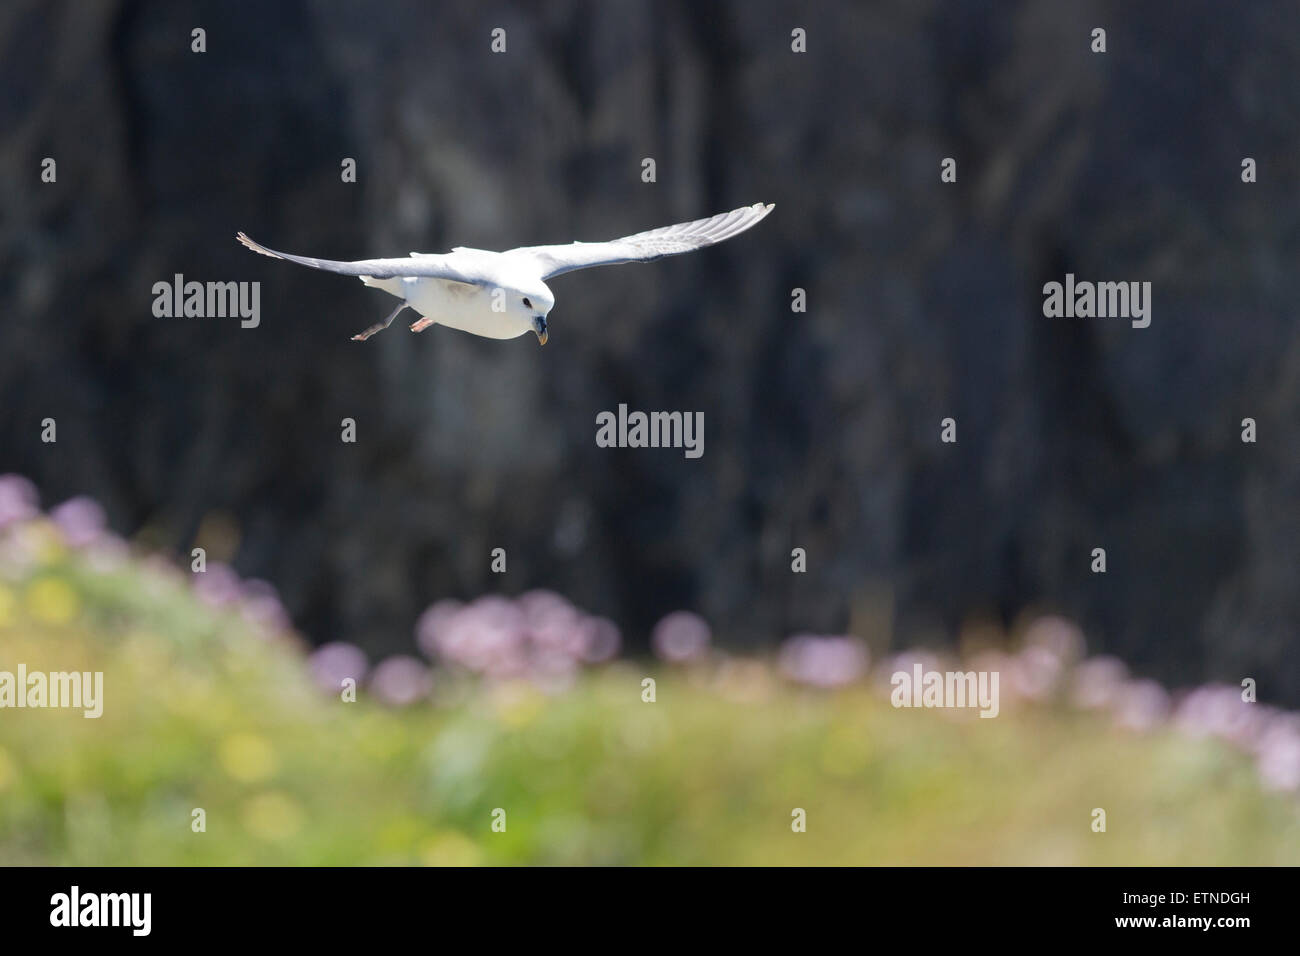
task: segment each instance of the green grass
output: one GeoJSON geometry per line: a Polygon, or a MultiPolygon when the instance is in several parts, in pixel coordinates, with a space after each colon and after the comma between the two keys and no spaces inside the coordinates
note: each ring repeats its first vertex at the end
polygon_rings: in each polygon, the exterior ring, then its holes
{"type": "Polygon", "coordinates": [[[791,688],[758,664],[724,671],[656,671],[626,662],[591,671],[570,690],[552,697],[523,686],[442,681],[439,702],[399,710],[322,695],[307,679],[302,646],[258,635],[235,614],[216,613],[193,599],[184,580],[169,581],[132,562],[112,572],[93,571],[50,539],[24,573],[0,581],[0,669],[104,671],[105,713],[97,721],[68,710],[0,710],[0,864],[1292,864],[1300,862],[1300,812],[1294,799],[1262,793],[1249,758],[1213,741],[1192,741],[1169,731],[1139,736],[1057,707],[1006,707],[996,720],[894,708],[867,686],[829,694],[791,688]],[[656,703],[640,699],[644,676],[658,678],[656,703]],[[792,809],[807,811],[807,833],[791,832],[792,809]],[[1092,832],[1092,809],[1107,813],[1107,833],[1092,832]],[[191,830],[192,809],[206,812],[206,833],[191,830]],[[495,808],[506,811],[505,833],[491,831],[495,808]]]}

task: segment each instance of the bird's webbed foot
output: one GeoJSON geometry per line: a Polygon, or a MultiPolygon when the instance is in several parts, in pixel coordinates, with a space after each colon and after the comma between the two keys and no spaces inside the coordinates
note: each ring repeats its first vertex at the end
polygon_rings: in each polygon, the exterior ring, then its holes
{"type": "Polygon", "coordinates": [[[396,308],[383,322],[370,326],[362,332],[350,338],[354,341],[364,341],[379,332],[389,327],[396,317],[407,307],[405,302],[396,308]]]}

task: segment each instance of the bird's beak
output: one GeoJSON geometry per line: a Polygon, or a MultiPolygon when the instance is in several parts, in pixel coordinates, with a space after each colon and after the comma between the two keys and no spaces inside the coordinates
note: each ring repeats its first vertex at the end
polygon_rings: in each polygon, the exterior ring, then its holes
{"type": "Polygon", "coordinates": [[[534,330],[540,345],[545,345],[548,340],[548,330],[546,320],[544,316],[536,316],[533,323],[534,330]]]}

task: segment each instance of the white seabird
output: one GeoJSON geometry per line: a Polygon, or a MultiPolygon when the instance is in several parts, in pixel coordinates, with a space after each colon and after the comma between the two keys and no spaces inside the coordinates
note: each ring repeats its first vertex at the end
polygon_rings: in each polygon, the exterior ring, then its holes
{"type": "Polygon", "coordinates": [[[239,231],[237,240],[255,252],[313,268],[360,277],[362,282],[398,297],[403,302],[385,320],[352,337],[359,342],[388,327],[399,313],[409,307],[422,317],[409,327],[417,333],[436,323],[489,338],[508,339],[533,331],[542,345],[548,338],[547,318],[555,300],[545,280],[573,270],[620,263],[653,260],[714,245],[748,230],[772,211],[773,205],[760,203],[707,218],[651,230],[607,242],[519,247],[503,253],[457,246],[448,254],[411,253],[409,258],[338,261],[293,255],[266,248],[239,231]]]}

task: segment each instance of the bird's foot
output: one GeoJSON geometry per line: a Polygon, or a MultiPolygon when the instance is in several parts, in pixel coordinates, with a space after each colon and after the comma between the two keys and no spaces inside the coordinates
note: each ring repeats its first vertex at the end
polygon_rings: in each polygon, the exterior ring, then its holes
{"type": "Polygon", "coordinates": [[[426,317],[423,317],[410,325],[410,331],[415,332],[420,332],[427,328],[435,323],[434,319],[426,317]]]}
{"type": "Polygon", "coordinates": [[[407,307],[406,303],[402,303],[389,314],[383,322],[373,325],[357,335],[352,336],[352,341],[364,341],[376,333],[385,329],[393,322],[397,315],[407,307]]]}

